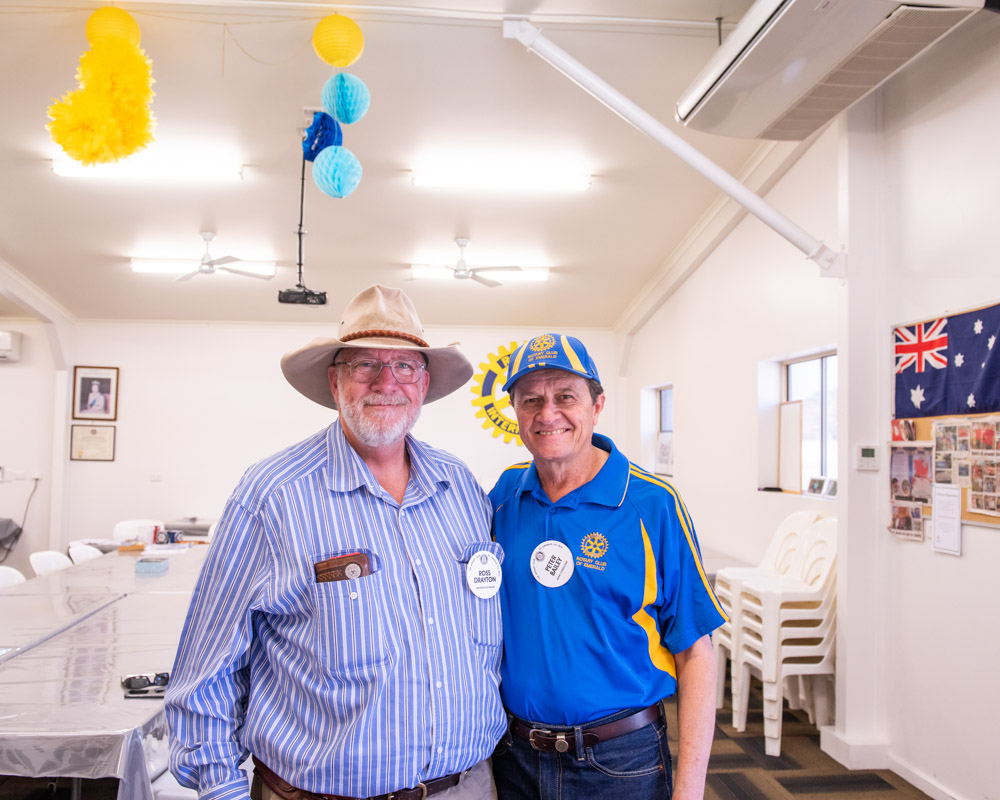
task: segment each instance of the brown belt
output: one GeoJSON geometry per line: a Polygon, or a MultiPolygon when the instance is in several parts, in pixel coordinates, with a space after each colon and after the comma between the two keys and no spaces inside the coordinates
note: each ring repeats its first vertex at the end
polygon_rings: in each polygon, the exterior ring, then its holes
{"type": "MultiPolygon", "coordinates": [[[[364,800],[345,796],[309,792],[292,786],[254,757],[254,771],[269,788],[283,800],[364,800]]],[[[372,797],[365,800],[420,800],[457,785],[460,781],[464,773],[455,773],[451,775],[420,783],[416,787],[397,790],[393,792],[372,797]]]]}
{"type": "MultiPolygon", "coordinates": [[[[662,703],[657,703],[631,715],[605,724],[582,728],[582,738],[584,747],[591,747],[600,742],[609,740],[649,725],[660,717],[662,710],[662,703]]],[[[568,727],[558,730],[533,727],[516,717],[512,717],[510,729],[515,734],[528,741],[535,750],[564,753],[576,750],[576,737],[574,728],[568,727]]]]}

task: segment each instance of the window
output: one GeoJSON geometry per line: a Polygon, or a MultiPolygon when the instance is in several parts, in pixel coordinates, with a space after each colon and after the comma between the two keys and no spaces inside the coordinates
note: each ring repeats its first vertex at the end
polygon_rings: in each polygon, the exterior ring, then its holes
{"type": "Polygon", "coordinates": [[[659,390],[660,402],[660,419],[659,432],[673,432],[673,393],[672,386],[659,390]]]}
{"type": "Polygon", "coordinates": [[[656,460],[655,472],[669,476],[673,476],[673,459],[672,446],[673,424],[673,387],[664,387],[658,390],[659,400],[659,432],[657,437],[656,460]]]}
{"type": "Polygon", "coordinates": [[[786,401],[802,401],[802,485],[806,487],[811,479],[817,477],[837,478],[838,455],[837,440],[837,355],[833,353],[787,363],[785,371],[786,401]]]}

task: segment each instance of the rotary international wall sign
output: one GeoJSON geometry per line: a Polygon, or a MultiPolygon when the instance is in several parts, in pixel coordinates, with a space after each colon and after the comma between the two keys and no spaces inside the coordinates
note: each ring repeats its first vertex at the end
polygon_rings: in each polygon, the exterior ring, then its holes
{"type": "Polygon", "coordinates": [[[514,442],[518,447],[522,445],[518,425],[507,394],[501,389],[506,379],[506,372],[509,360],[520,344],[516,341],[512,341],[507,348],[500,344],[497,354],[491,353],[487,356],[487,361],[478,364],[482,371],[474,376],[475,383],[471,390],[475,396],[471,404],[476,409],[476,417],[483,419],[482,428],[491,431],[493,438],[503,437],[504,443],[514,442]]]}

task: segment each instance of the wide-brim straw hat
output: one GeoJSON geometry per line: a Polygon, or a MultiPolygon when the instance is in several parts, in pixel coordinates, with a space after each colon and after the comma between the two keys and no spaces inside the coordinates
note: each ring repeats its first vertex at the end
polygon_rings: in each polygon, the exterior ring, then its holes
{"type": "Polygon", "coordinates": [[[439,399],[464,385],[473,376],[473,366],[457,348],[457,342],[441,347],[431,347],[423,337],[424,332],[413,303],[402,290],[374,284],[355,296],[346,307],[336,338],[316,338],[303,347],[285,354],[281,360],[281,369],[288,382],[298,391],[316,403],[333,409],[337,408],[329,384],[328,371],[338,351],[345,348],[406,349],[421,353],[426,359],[430,381],[424,404],[439,399]]]}

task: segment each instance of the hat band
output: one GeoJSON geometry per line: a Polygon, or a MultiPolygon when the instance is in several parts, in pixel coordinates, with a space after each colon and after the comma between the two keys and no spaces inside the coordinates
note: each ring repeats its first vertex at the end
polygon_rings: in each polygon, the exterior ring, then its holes
{"type": "Polygon", "coordinates": [[[430,347],[426,341],[417,336],[403,332],[379,329],[372,329],[348,334],[341,337],[341,342],[344,343],[362,338],[395,338],[414,343],[421,347],[428,348],[430,347]]]}

